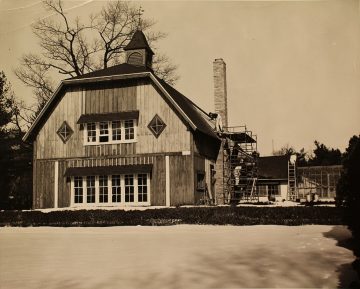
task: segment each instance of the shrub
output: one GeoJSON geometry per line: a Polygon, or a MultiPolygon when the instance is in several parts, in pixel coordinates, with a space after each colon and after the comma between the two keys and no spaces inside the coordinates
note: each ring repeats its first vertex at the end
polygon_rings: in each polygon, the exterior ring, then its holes
{"type": "Polygon", "coordinates": [[[341,208],[329,207],[223,207],[195,207],[187,208],[178,208],[150,209],[144,211],[102,210],[55,211],[46,213],[39,211],[6,211],[0,212],[0,226],[61,226],[65,227],[72,226],[130,226],[135,225],[152,226],[156,225],[158,226],[180,224],[238,225],[259,225],[263,224],[284,225],[329,224],[331,225],[342,224],[341,215],[341,208]]]}
{"type": "MultiPolygon", "coordinates": [[[[347,148],[343,158],[343,170],[337,186],[337,194],[336,203],[338,207],[344,207],[343,216],[345,224],[347,224],[352,233],[355,243],[354,252],[357,257],[357,261],[354,262],[355,265],[360,263],[360,191],[360,180],[359,176],[360,168],[360,135],[358,136],[354,136],[350,139],[348,148],[347,148]]],[[[360,266],[358,265],[354,267],[357,271],[360,278],[360,266]]]]}

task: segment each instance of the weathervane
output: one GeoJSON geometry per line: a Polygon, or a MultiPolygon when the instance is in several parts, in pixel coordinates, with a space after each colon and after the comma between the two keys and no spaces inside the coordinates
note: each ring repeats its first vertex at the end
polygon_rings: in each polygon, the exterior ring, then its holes
{"type": "Polygon", "coordinates": [[[137,14],[136,14],[138,17],[138,27],[137,27],[139,31],[141,28],[141,17],[144,11],[140,5],[139,8],[139,9],[137,14]]]}

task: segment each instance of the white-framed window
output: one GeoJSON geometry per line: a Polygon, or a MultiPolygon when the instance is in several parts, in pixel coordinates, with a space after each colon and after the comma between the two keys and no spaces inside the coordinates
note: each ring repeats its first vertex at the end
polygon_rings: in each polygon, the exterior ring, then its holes
{"type": "Polygon", "coordinates": [[[124,128],[125,140],[130,140],[134,139],[135,132],[134,125],[134,120],[125,120],[124,123],[124,128]]]}
{"type": "Polygon", "coordinates": [[[107,122],[100,122],[99,125],[99,142],[101,143],[105,143],[109,142],[109,123],[107,122]]]}
{"type": "Polygon", "coordinates": [[[135,193],[134,186],[134,175],[130,174],[126,174],[128,175],[125,175],[125,203],[130,203],[135,201],[134,197],[135,193]]]}
{"type": "Polygon", "coordinates": [[[87,123],[86,126],[86,142],[89,143],[95,143],[97,142],[96,135],[96,123],[87,123]]]}
{"type": "Polygon", "coordinates": [[[121,141],[121,134],[122,136],[121,131],[122,131],[121,128],[121,122],[119,121],[113,121],[112,124],[112,141],[121,141]]]}
{"type": "Polygon", "coordinates": [[[108,203],[108,176],[104,175],[100,175],[102,176],[99,176],[99,203],[108,203]]]}
{"type": "Polygon", "coordinates": [[[96,193],[95,180],[95,176],[87,176],[86,179],[86,187],[87,197],[86,202],[89,203],[95,203],[96,201],[96,193]]]}
{"type": "Polygon", "coordinates": [[[73,180],[74,186],[74,203],[83,203],[84,198],[83,197],[83,181],[82,177],[80,177],[76,176],[75,178],[74,176],[74,182],[73,180]]]}
{"type": "Polygon", "coordinates": [[[137,141],[137,119],[129,119],[131,120],[126,120],[106,121],[86,123],[84,126],[84,144],[87,145],[110,144],[117,143],[129,143],[137,141]]]}
{"type": "Polygon", "coordinates": [[[123,206],[130,205],[134,206],[139,205],[139,206],[150,205],[150,175],[147,173],[140,173],[136,174],[99,175],[83,176],[76,176],[71,178],[71,206],[103,206],[110,205],[123,206]]]}
{"type": "Polygon", "coordinates": [[[138,179],[138,202],[147,202],[148,200],[148,191],[147,178],[147,174],[139,174],[137,175],[138,179]]]}
{"type": "Polygon", "coordinates": [[[112,186],[112,202],[115,203],[120,203],[121,201],[121,179],[120,175],[113,175],[111,176],[112,186]]]}

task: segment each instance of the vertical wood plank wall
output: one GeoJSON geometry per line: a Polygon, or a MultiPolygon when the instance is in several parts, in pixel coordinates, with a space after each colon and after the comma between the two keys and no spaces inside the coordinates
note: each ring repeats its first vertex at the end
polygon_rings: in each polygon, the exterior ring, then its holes
{"type": "Polygon", "coordinates": [[[100,161],[119,156],[129,158],[140,156],[153,155],[153,169],[151,177],[151,205],[160,206],[165,205],[165,155],[170,153],[171,197],[171,205],[184,204],[192,204],[194,200],[194,175],[193,156],[182,156],[181,151],[192,151],[193,147],[191,133],[162,95],[158,91],[148,79],[135,82],[104,83],[92,85],[85,88],[68,88],[40,130],[34,143],[34,195],[33,200],[34,208],[49,208],[54,206],[54,161],[59,160],[58,195],[58,207],[66,207],[70,206],[70,182],[64,176],[67,167],[74,166],[74,160],[78,160],[76,164],[80,166],[85,164],[81,160],[96,159],[100,161]],[[82,114],[89,114],[126,111],[139,110],[138,130],[137,132],[138,142],[126,144],[83,146],[83,131],[77,122],[82,114]],[[165,122],[166,128],[157,139],[147,127],[156,114],[165,122]],[[65,120],[74,132],[70,139],[64,144],[56,132],[65,120]]]}
{"type": "Polygon", "coordinates": [[[59,185],[58,198],[58,206],[59,208],[68,207],[70,206],[70,180],[67,179],[64,175],[68,166],[69,166],[69,162],[62,160],[63,161],[59,161],[59,172],[58,181],[59,185]]]}
{"type": "Polygon", "coordinates": [[[153,168],[151,178],[151,199],[150,201],[152,206],[165,206],[166,200],[165,179],[165,156],[156,156],[153,163],[153,168]]]}
{"type": "Polygon", "coordinates": [[[35,174],[35,178],[36,182],[34,181],[35,185],[34,186],[34,208],[50,208],[54,207],[54,161],[48,161],[36,161],[35,168],[34,167],[35,174]]]}
{"type": "Polygon", "coordinates": [[[132,84],[128,86],[101,84],[85,89],[85,98],[81,88],[68,89],[52,113],[39,132],[37,138],[37,159],[71,158],[74,157],[90,157],[114,155],[125,155],[139,153],[155,153],[176,152],[190,150],[190,131],[188,131],[186,126],[169,106],[164,99],[150,83],[142,81],[136,86],[132,84]],[[138,131],[137,133],[138,139],[137,143],[121,144],[112,145],[84,146],[83,132],[77,122],[82,114],[103,113],[124,111],[139,110],[138,131]],[[157,113],[167,126],[160,136],[156,138],[147,127],[147,125],[157,113]],[[64,144],[57,134],[57,131],[65,120],[68,123],[74,132],[70,139],[64,144]]]}
{"type": "Polygon", "coordinates": [[[170,168],[170,191],[171,195],[170,200],[170,206],[179,205],[190,204],[194,204],[194,188],[193,184],[194,182],[193,163],[193,159],[191,155],[185,156],[180,155],[180,156],[169,156],[170,168]]]}
{"type": "Polygon", "coordinates": [[[136,147],[137,153],[162,153],[187,151],[190,150],[190,131],[188,131],[186,126],[169,106],[165,100],[158,92],[153,85],[147,82],[140,82],[137,88],[137,103],[139,112],[138,140],[136,147]],[[148,128],[148,125],[156,114],[165,122],[166,126],[165,128],[157,139],[148,128]]]}

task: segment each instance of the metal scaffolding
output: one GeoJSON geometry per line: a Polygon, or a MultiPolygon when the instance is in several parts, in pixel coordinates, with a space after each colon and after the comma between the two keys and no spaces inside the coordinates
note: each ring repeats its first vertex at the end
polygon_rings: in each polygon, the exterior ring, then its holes
{"type": "Polygon", "coordinates": [[[245,126],[238,126],[236,127],[225,127],[223,132],[220,135],[223,141],[223,191],[225,203],[238,203],[241,201],[248,201],[250,202],[259,201],[259,199],[256,188],[257,174],[258,173],[257,164],[258,155],[257,148],[257,136],[245,126]]]}

